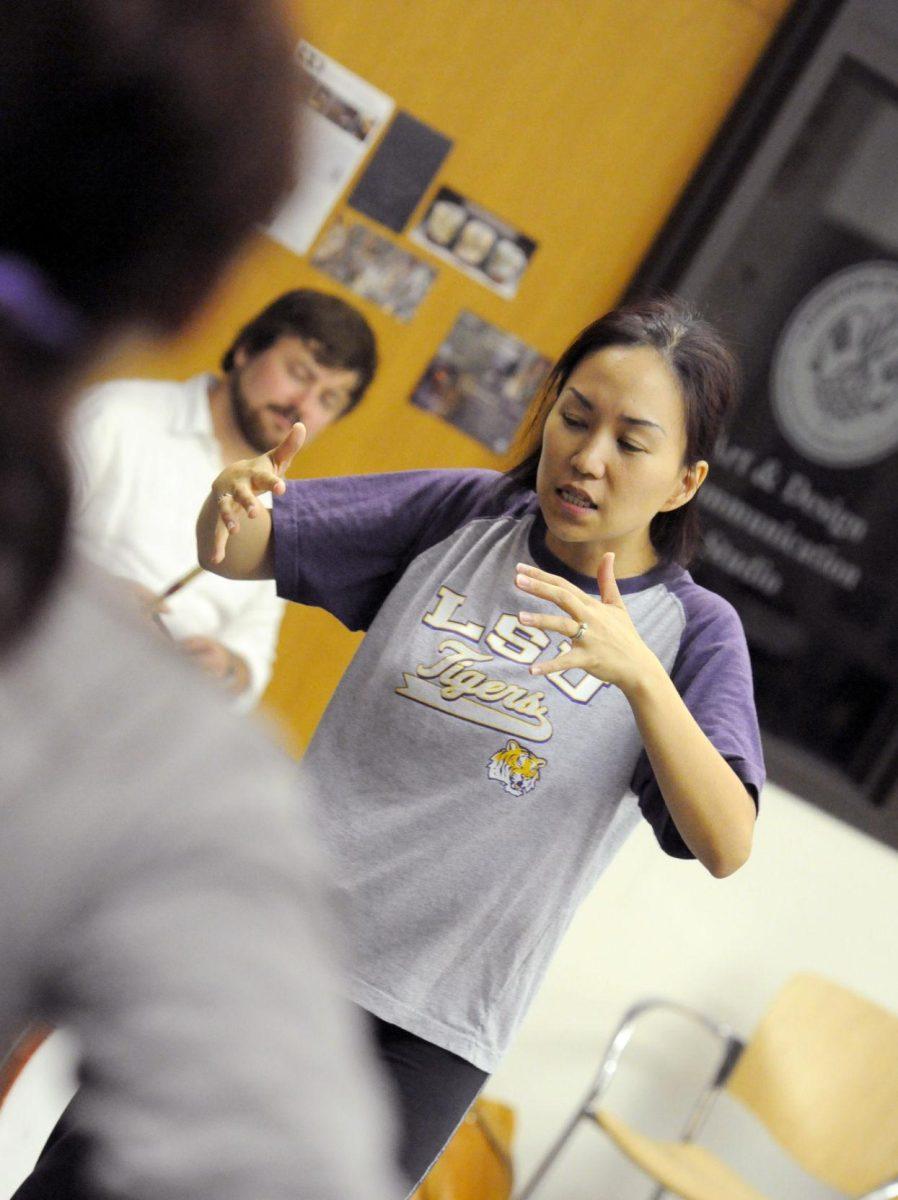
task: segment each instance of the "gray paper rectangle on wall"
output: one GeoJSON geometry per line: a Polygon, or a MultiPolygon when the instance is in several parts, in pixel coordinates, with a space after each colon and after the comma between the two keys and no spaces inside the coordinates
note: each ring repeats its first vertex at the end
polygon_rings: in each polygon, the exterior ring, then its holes
{"type": "Polygon", "coordinates": [[[396,232],[401,232],[440,168],[453,144],[451,139],[404,111],[398,111],[349,198],[348,204],[357,211],[396,232]]]}

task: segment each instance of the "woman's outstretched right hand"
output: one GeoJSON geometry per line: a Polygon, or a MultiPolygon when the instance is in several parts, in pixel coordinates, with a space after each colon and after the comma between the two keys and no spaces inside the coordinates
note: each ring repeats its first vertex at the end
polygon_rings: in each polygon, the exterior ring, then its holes
{"type": "Polygon", "coordinates": [[[213,526],[202,518],[198,527],[200,561],[218,565],[225,559],[229,539],[240,532],[242,515],[252,520],[259,516],[262,506],[258,504],[258,497],[267,492],[280,496],[285,490],[284,476],[293,458],[305,440],[306,432],[304,424],[296,422],[279,445],[255,458],[236,461],[223,470],[212,483],[210,499],[218,514],[213,526]],[[209,532],[213,544],[209,547],[209,532]]]}

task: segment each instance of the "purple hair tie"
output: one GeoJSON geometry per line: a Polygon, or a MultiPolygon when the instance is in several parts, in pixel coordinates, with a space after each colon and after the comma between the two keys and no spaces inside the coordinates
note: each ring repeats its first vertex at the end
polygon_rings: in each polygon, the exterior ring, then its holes
{"type": "Polygon", "coordinates": [[[77,342],[87,333],[87,323],[81,313],[67,301],[58,295],[39,268],[18,256],[0,253],[0,311],[24,334],[34,342],[56,351],[63,350],[77,342]]]}

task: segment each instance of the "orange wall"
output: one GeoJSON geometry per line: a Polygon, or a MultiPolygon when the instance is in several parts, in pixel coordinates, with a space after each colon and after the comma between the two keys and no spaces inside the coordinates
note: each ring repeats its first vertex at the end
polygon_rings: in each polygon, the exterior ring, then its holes
{"type": "MultiPolygon", "coordinates": [[[[390,95],[397,105],[454,139],[454,146],[420,208],[442,182],[491,210],[540,243],[514,300],[507,301],[437,259],[438,279],[412,322],[404,326],[369,303],[343,293],[363,309],[377,332],[384,366],[362,407],[299,457],[294,474],[310,476],[425,466],[498,465],[495,456],[461,432],[408,404],[409,392],[462,308],[470,309],[552,357],[581,326],[613,304],[645,253],[787,8],[790,0],[439,0],[420,5],[394,0],[304,0],[304,35],[316,46],[390,95]]],[[[340,286],[261,234],[222,286],[206,312],[176,344],[109,364],[105,373],[181,377],[213,366],[236,327],[282,290],[307,285],[340,292],[340,286]]],[[[304,746],[358,641],[322,612],[294,608],[284,622],[276,671],[264,703],[284,723],[292,746],[304,746]]],[[[380,233],[419,254],[421,249],[375,225],[380,233]]]]}

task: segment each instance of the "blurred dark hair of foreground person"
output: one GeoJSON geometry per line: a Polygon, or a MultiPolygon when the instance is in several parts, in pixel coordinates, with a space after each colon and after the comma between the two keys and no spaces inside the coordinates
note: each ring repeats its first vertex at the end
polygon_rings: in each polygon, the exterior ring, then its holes
{"type": "Polygon", "coordinates": [[[45,0],[5,5],[0,53],[0,557],[0,877],[0,1058],[28,1020],[68,1026],[80,1046],[82,1083],[69,1131],[52,1145],[20,1194],[152,1198],[393,1200],[397,1194],[386,1160],[388,1123],[360,1036],[335,997],[331,918],[321,900],[323,883],[295,773],[254,730],[242,726],[175,655],[161,649],[66,552],[68,489],[63,443],[69,398],[88,370],[125,336],[173,334],[196,311],[233,252],[291,185],[300,87],[289,29],[270,0],[45,0]]]}

